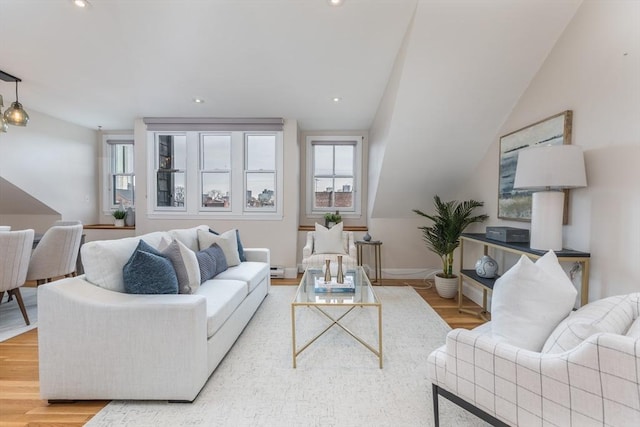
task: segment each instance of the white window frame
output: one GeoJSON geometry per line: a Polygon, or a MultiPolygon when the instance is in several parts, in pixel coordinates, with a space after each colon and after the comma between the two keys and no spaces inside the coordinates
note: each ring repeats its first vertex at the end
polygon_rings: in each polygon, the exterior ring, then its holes
{"type": "Polygon", "coordinates": [[[284,160],[284,131],[233,131],[147,131],[147,168],[148,172],[147,187],[147,200],[148,218],[153,219],[196,219],[203,218],[254,220],[281,220],[283,216],[283,205],[284,183],[283,176],[284,160]],[[245,209],[246,201],[245,162],[245,138],[246,134],[276,135],[276,203],[274,208],[265,209],[261,208],[245,209]],[[216,134],[231,134],[231,192],[230,209],[222,208],[202,207],[201,154],[201,135],[216,134]],[[157,207],[156,199],[157,195],[156,188],[157,182],[156,178],[157,136],[169,134],[187,134],[187,167],[185,177],[186,198],[184,207],[157,207]],[[194,187],[199,191],[188,191],[194,187]]]}
{"type": "Polygon", "coordinates": [[[234,185],[233,187],[234,181],[234,152],[233,148],[234,144],[234,140],[232,132],[200,132],[198,136],[199,141],[198,164],[198,181],[199,195],[200,199],[198,204],[200,212],[232,212],[234,204],[234,185]],[[203,165],[203,144],[204,136],[208,135],[224,135],[230,137],[230,169],[224,171],[229,173],[229,181],[231,197],[229,203],[229,207],[225,208],[207,207],[202,206],[203,183],[202,174],[210,172],[224,172],[221,170],[204,170],[203,165]]]}
{"type": "Polygon", "coordinates": [[[343,218],[359,218],[361,214],[362,198],[360,188],[363,181],[362,174],[362,161],[363,143],[364,137],[360,135],[352,136],[341,136],[307,136],[306,141],[306,169],[307,173],[306,192],[306,206],[307,216],[314,218],[319,218],[328,212],[335,212],[336,207],[324,208],[314,208],[314,200],[315,196],[314,185],[314,153],[313,146],[315,142],[328,144],[333,142],[335,145],[346,144],[350,144],[354,145],[354,170],[353,179],[354,179],[352,191],[353,195],[353,209],[337,208],[343,218]]]}
{"type": "MultiPolygon", "coordinates": [[[[278,147],[282,145],[278,143],[278,134],[275,132],[244,132],[244,153],[243,160],[244,164],[243,171],[244,184],[243,207],[244,212],[250,213],[259,212],[276,212],[278,209],[278,204],[282,198],[282,194],[278,184],[279,172],[278,159],[281,157],[278,152],[278,147]],[[246,199],[247,183],[247,175],[250,173],[274,173],[274,181],[276,196],[276,202],[273,207],[248,207],[246,199]],[[276,170],[248,170],[248,140],[251,135],[265,136],[270,135],[275,136],[275,163],[276,170]]],[[[280,165],[280,171],[282,166],[280,165]]]]}
{"type": "MultiPolygon", "coordinates": [[[[105,134],[102,139],[103,141],[103,157],[102,178],[103,182],[102,189],[102,210],[105,215],[110,215],[113,210],[120,206],[112,203],[113,197],[112,191],[114,167],[115,158],[114,157],[114,144],[130,144],[135,147],[134,142],[134,138],[133,134],[105,134]]],[[[134,149],[134,170],[132,174],[124,174],[135,177],[135,148],[134,149]]],[[[135,188],[134,191],[134,203],[129,206],[135,209],[135,188]]]]}

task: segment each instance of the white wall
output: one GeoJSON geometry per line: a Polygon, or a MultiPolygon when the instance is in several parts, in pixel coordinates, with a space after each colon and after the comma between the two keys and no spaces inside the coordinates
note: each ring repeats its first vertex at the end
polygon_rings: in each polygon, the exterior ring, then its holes
{"type": "Polygon", "coordinates": [[[508,117],[473,176],[460,191],[458,197],[485,200],[491,223],[526,228],[531,224],[497,220],[498,142],[500,136],[567,109],[573,110],[573,144],[580,145],[585,153],[588,187],[571,191],[569,224],[564,227],[564,247],[591,252],[590,300],[640,290],[640,150],[640,1],[593,1],[584,2],[541,68],[508,117]]]}
{"type": "Polygon", "coordinates": [[[290,269],[291,274],[295,275],[297,270],[297,236],[299,209],[300,179],[300,171],[297,120],[285,120],[283,136],[284,152],[284,185],[283,216],[282,220],[245,220],[241,219],[225,220],[203,218],[194,220],[182,219],[177,220],[167,219],[153,219],[147,218],[147,179],[148,175],[146,150],[147,144],[146,124],[139,118],[135,124],[134,138],[135,142],[136,198],[136,235],[144,234],[154,231],[193,227],[202,224],[208,224],[217,231],[222,232],[235,227],[240,231],[243,247],[262,247],[271,249],[271,264],[283,266],[290,269]]]}
{"type": "MultiPolygon", "coordinates": [[[[96,222],[98,209],[97,131],[75,125],[29,109],[25,104],[31,119],[26,127],[9,126],[8,133],[0,133],[0,175],[29,194],[59,213],[63,220],[79,220],[88,224],[96,222]]],[[[48,227],[44,224],[37,224],[39,233],[48,227]]]]}

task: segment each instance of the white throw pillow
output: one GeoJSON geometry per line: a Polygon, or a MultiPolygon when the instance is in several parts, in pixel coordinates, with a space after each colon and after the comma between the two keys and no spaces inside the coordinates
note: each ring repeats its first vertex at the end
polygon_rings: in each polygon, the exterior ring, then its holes
{"type": "Polygon", "coordinates": [[[559,264],[555,252],[549,251],[534,264],[526,255],[522,255],[519,261],[495,282],[492,300],[492,332],[494,336],[518,347],[538,352],[541,350],[546,340],[556,327],[571,311],[575,303],[577,291],[559,264]]]}
{"type": "Polygon", "coordinates": [[[239,257],[236,233],[236,229],[232,229],[219,235],[216,235],[208,231],[198,229],[197,231],[200,250],[203,250],[208,248],[215,243],[217,243],[223,251],[227,262],[228,267],[238,266],[241,262],[239,257]]]}
{"type": "Polygon", "coordinates": [[[190,249],[183,243],[180,240],[174,239],[171,242],[164,238],[159,245],[158,250],[170,259],[174,267],[178,281],[179,289],[179,294],[190,294],[195,293],[200,284],[200,273],[199,264],[195,252],[190,249]]]}
{"type": "Polygon", "coordinates": [[[343,223],[338,223],[329,229],[317,223],[315,224],[314,247],[314,253],[320,253],[345,254],[343,239],[343,223]]]}

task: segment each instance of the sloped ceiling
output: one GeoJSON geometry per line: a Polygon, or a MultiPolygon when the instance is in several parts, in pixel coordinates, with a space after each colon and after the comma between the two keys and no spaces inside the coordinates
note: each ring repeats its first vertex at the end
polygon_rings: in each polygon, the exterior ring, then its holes
{"type": "MultiPolygon", "coordinates": [[[[575,12],[582,0],[346,0],[342,6],[332,8],[326,0],[92,0],[89,10],[77,9],[70,0],[0,0],[0,69],[22,78],[19,98],[27,110],[32,109],[81,126],[106,130],[133,129],[134,118],[148,116],[183,117],[285,117],[297,120],[301,131],[371,130],[370,216],[376,217],[408,216],[417,199],[427,204],[435,193],[444,194],[466,178],[488,147],[506,117],[575,12]],[[194,97],[204,98],[205,104],[192,103],[194,97]],[[335,104],[332,97],[343,98],[335,104]]],[[[13,99],[14,85],[0,81],[0,91],[7,105],[13,99]]]]}

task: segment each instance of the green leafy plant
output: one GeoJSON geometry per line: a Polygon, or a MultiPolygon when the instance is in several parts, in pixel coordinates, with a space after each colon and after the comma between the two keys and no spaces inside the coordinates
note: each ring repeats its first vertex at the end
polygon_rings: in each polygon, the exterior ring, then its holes
{"type": "Polygon", "coordinates": [[[433,226],[426,226],[418,227],[423,233],[423,237],[428,249],[441,257],[443,268],[443,272],[440,276],[446,278],[451,278],[456,277],[453,273],[454,251],[460,244],[459,238],[467,226],[473,223],[482,222],[488,219],[488,215],[483,214],[474,216],[472,214],[475,208],[481,207],[485,204],[479,201],[471,200],[461,202],[457,201],[442,202],[437,194],[434,198],[434,202],[436,213],[432,215],[427,214],[417,209],[412,210],[417,214],[429,219],[433,222],[433,226]]]}
{"type": "Polygon", "coordinates": [[[338,224],[337,223],[341,222],[341,216],[339,213],[339,211],[334,212],[336,213],[326,213],[324,216],[325,221],[328,223],[330,222],[338,224]]]}
{"type": "Polygon", "coordinates": [[[119,220],[123,220],[126,218],[127,212],[121,208],[118,208],[118,209],[112,212],[112,216],[116,219],[119,220]]]}

